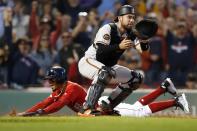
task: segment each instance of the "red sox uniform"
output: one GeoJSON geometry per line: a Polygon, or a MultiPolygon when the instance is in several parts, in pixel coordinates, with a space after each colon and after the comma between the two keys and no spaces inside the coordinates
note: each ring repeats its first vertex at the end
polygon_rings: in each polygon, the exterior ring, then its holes
{"type": "Polygon", "coordinates": [[[49,97],[40,102],[29,109],[25,112],[34,112],[38,110],[39,109],[43,109],[44,113],[44,114],[48,114],[56,112],[62,108],[62,107],[67,106],[74,111],[77,112],[81,109],[83,104],[85,100],[86,92],[83,87],[76,83],[75,83],[68,81],[64,88],[59,88],[53,92],[52,93],[49,97]]]}

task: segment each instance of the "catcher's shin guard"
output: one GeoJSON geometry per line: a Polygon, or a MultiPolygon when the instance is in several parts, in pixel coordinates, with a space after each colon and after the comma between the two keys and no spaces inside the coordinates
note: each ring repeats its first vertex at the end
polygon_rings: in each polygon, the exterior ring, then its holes
{"type": "Polygon", "coordinates": [[[87,94],[86,102],[84,104],[83,108],[84,110],[91,109],[95,109],[96,102],[97,102],[104,90],[104,85],[94,84],[92,85],[91,85],[88,91],[88,96],[87,94]]]}
{"type": "Polygon", "coordinates": [[[102,101],[101,106],[102,110],[108,112],[108,111],[112,111],[114,107],[115,107],[121,102],[127,98],[132,92],[133,90],[130,88],[124,88],[119,85],[118,85],[110,95],[109,94],[108,101],[102,101]]]}
{"type": "Polygon", "coordinates": [[[113,110],[113,108],[117,106],[117,105],[128,97],[132,92],[132,91],[137,89],[137,87],[138,89],[141,83],[142,83],[143,77],[140,73],[137,72],[132,70],[131,72],[131,76],[132,76],[130,80],[128,82],[124,83],[122,83],[115,88],[109,96],[108,99],[108,101],[102,101],[102,102],[101,106],[102,110],[107,111],[113,110]]]}
{"type": "Polygon", "coordinates": [[[112,68],[106,67],[102,67],[102,68],[99,72],[98,77],[95,83],[93,81],[93,83],[90,87],[88,91],[88,94],[86,98],[86,101],[83,108],[85,109],[83,110],[91,109],[95,109],[95,106],[98,101],[98,100],[101,96],[101,95],[103,92],[106,85],[108,84],[112,77],[114,77],[115,73],[115,72],[112,68]]]}

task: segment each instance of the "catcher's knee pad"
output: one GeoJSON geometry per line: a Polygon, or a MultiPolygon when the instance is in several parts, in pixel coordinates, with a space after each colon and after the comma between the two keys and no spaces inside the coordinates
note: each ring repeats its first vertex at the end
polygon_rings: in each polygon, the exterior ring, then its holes
{"type": "Polygon", "coordinates": [[[131,88],[129,89],[135,90],[140,87],[140,86],[142,83],[144,78],[142,74],[139,72],[132,70],[131,73],[131,78],[128,82],[124,83],[121,83],[121,86],[127,88],[131,88]]]}
{"type": "Polygon", "coordinates": [[[114,107],[118,105],[118,104],[124,100],[131,94],[133,90],[137,89],[139,87],[143,80],[143,75],[135,71],[131,71],[131,79],[127,82],[126,83],[122,83],[115,88],[109,96],[108,99],[108,101],[103,101],[101,105],[100,105],[103,110],[113,110],[114,107]]]}
{"type": "Polygon", "coordinates": [[[113,76],[114,78],[115,76],[115,72],[112,68],[104,66],[103,66],[99,72],[97,82],[97,84],[106,85],[109,83],[113,76]]]}

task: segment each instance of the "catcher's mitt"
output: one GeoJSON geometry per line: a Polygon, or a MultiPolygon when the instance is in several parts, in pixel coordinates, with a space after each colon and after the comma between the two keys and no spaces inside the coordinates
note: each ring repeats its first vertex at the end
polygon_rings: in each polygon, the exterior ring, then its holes
{"type": "Polygon", "coordinates": [[[135,29],[136,33],[139,38],[145,40],[146,40],[152,37],[156,34],[158,28],[158,24],[154,21],[149,19],[145,19],[140,21],[136,24],[135,29]]]}

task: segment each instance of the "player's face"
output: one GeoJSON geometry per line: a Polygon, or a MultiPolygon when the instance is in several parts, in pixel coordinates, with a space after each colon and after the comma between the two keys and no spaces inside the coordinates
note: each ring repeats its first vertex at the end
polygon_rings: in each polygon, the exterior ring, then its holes
{"type": "Polygon", "coordinates": [[[177,31],[176,35],[181,38],[185,36],[187,32],[187,28],[184,26],[180,26],[182,27],[178,27],[176,33],[177,31]]]}
{"type": "Polygon", "coordinates": [[[49,84],[50,88],[51,87],[53,91],[55,90],[57,86],[56,87],[56,82],[51,79],[48,80],[49,84]]]}
{"type": "Polygon", "coordinates": [[[65,46],[66,46],[71,43],[71,37],[72,37],[70,32],[65,32],[62,34],[62,38],[64,45],[65,46]]]}
{"type": "Polygon", "coordinates": [[[123,28],[127,29],[131,29],[134,24],[135,15],[131,14],[127,14],[127,15],[120,16],[119,21],[120,21],[122,26],[123,26],[123,28]]]}

